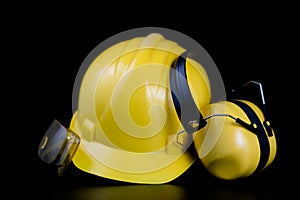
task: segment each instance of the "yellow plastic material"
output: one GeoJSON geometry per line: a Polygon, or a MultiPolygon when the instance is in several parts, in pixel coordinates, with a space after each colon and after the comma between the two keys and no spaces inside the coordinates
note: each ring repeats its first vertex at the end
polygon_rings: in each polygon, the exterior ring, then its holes
{"type": "MultiPolygon", "coordinates": [[[[222,179],[231,180],[249,176],[255,171],[258,165],[260,157],[260,149],[259,142],[256,135],[238,124],[232,119],[228,117],[224,122],[224,117],[215,117],[208,120],[207,126],[198,132],[194,139],[194,144],[198,152],[199,157],[206,168],[215,176],[222,179]],[[213,137],[209,137],[219,131],[221,131],[220,135],[216,142],[213,137]],[[222,124],[219,120],[223,120],[222,124]],[[219,126],[223,124],[222,128],[219,126]]],[[[250,124],[250,122],[246,114],[238,106],[231,102],[223,101],[206,106],[202,108],[205,117],[211,114],[222,113],[226,108],[226,113],[239,118],[250,124]]],[[[265,168],[274,160],[277,148],[274,132],[272,136],[268,136],[268,140],[270,147],[270,155],[265,168]]],[[[249,105],[255,112],[261,121],[264,121],[264,116],[260,109],[251,102],[242,100],[243,102],[249,105]]]]}
{"type": "MultiPolygon", "coordinates": [[[[74,114],[69,128],[79,135],[81,140],[77,151],[73,158],[73,163],[80,169],[86,172],[111,179],[129,182],[156,184],[168,182],[174,179],[186,171],[198,156],[183,148],[176,139],[177,133],[184,130],[177,116],[172,100],[169,84],[170,65],[185,50],[175,42],[165,39],[161,34],[155,33],[143,37],[138,37],[115,44],[104,51],[91,63],[83,78],[80,89],[78,104],[78,109],[74,114]]],[[[192,94],[199,109],[203,106],[210,103],[210,87],[208,78],[202,66],[194,60],[187,58],[187,75],[192,94]]],[[[183,133],[180,137],[184,142],[187,133],[183,133]]]]}

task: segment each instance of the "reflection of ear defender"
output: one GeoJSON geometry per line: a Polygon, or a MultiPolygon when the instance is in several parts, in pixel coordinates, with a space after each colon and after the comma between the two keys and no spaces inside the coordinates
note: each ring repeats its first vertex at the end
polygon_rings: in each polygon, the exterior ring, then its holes
{"type": "Polygon", "coordinates": [[[184,56],[180,56],[172,66],[177,70],[170,74],[171,87],[173,100],[179,118],[187,133],[195,133],[194,142],[199,157],[207,169],[215,176],[224,179],[234,179],[248,176],[254,173],[259,172],[270,164],[274,160],[276,152],[276,142],[274,133],[272,129],[266,112],[263,92],[261,83],[251,81],[243,86],[253,83],[258,85],[261,93],[262,101],[262,111],[254,104],[246,100],[232,99],[227,101],[223,101],[203,106],[201,109],[203,110],[202,114],[198,108],[194,105],[194,101],[190,92],[185,66],[186,62],[184,56]],[[186,113],[181,113],[187,111],[186,113]]]}

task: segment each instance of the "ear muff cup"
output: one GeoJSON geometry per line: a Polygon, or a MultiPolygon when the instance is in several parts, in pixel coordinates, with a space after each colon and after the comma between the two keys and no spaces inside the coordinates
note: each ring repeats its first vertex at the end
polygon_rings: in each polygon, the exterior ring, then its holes
{"type": "Polygon", "coordinates": [[[267,133],[263,126],[263,125],[258,117],[251,107],[245,103],[241,101],[234,100],[230,100],[237,105],[245,112],[252,124],[255,124],[256,131],[254,132],[253,132],[257,137],[259,143],[260,149],[260,157],[258,165],[254,173],[260,172],[266,165],[269,157],[270,155],[270,146],[267,133]]]}
{"type": "Polygon", "coordinates": [[[199,157],[204,165],[210,173],[219,178],[229,180],[245,177],[247,177],[262,170],[274,160],[276,149],[275,135],[269,136],[262,122],[264,120],[264,116],[260,109],[254,104],[248,101],[242,100],[233,100],[229,101],[224,101],[212,104],[209,105],[203,108],[203,115],[206,116],[217,113],[225,107],[226,113],[239,118],[250,124],[255,124],[255,131],[249,130],[237,123],[228,116],[224,121],[224,117],[214,117],[209,119],[207,126],[202,129],[195,135],[194,142],[199,157]],[[210,135],[216,134],[215,131],[221,131],[217,141],[212,141],[210,135]],[[223,128],[215,128],[221,126],[223,128]]]}

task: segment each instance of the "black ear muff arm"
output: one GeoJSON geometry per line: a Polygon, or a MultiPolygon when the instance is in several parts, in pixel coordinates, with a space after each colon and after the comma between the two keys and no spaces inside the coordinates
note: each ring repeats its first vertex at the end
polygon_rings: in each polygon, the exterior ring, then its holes
{"type": "Polygon", "coordinates": [[[209,116],[204,118],[203,120],[207,120],[213,117],[229,117],[233,119],[237,123],[241,125],[241,126],[254,133],[258,136],[261,135],[259,134],[261,133],[256,130],[257,126],[255,123],[250,123],[250,124],[239,118],[233,116],[229,114],[213,114],[209,116]]]}

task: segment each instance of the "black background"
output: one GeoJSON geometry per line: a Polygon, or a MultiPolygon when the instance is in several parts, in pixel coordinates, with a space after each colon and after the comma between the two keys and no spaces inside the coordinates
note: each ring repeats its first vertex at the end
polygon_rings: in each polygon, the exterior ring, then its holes
{"type": "Polygon", "coordinates": [[[146,12],[141,8],[136,11],[112,11],[111,7],[90,7],[73,10],[69,7],[54,6],[46,5],[18,15],[16,21],[7,22],[9,28],[4,31],[8,36],[3,39],[9,42],[9,62],[12,70],[9,84],[3,84],[7,90],[8,102],[18,106],[10,106],[7,125],[10,129],[9,140],[22,143],[18,148],[10,148],[18,153],[8,154],[15,164],[8,168],[15,170],[9,176],[13,191],[10,195],[17,195],[17,191],[22,189],[22,194],[32,199],[153,199],[161,198],[170,199],[282,199],[293,196],[296,191],[294,182],[298,180],[297,168],[298,136],[296,117],[298,106],[297,96],[298,88],[296,52],[298,47],[295,40],[297,23],[292,7],[279,5],[265,6],[242,7],[218,14],[214,7],[198,7],[190,5],[196,9],[184,14],[179,11],[180,5],[168,12],[158,6],[146,12]],[[263,83],[268,110],[277,139],[278,151],[274,162],[265,170],[256,176],[234,181],[222,181],[211,176],[198,160],[183,174],[172,182],[162,185],[140,185],[124,183],[90,175],[77,169],[71,164],[61,177],[57,176],[56,168],[40,161],[37,154],[38,146],[41,138],[53,119],[59,119],[68,124],[72,116],[72,91],[77,71],[85,58],[92,49],[109,37],[126,30],[140,27],[161,27],[176,30],[196,40],[211,56],[221,73],[226,88],[229,89],[250,80],[255,80],[263,83]],[[14,85],[12,90],[6,85],[14,85]],[[16,115],[21,120],[16,123],[16,115]],[[108,13],[102,13],[107,8],[108,13]],[[29,153],[22,149],[29,149],[29,153]]]}

